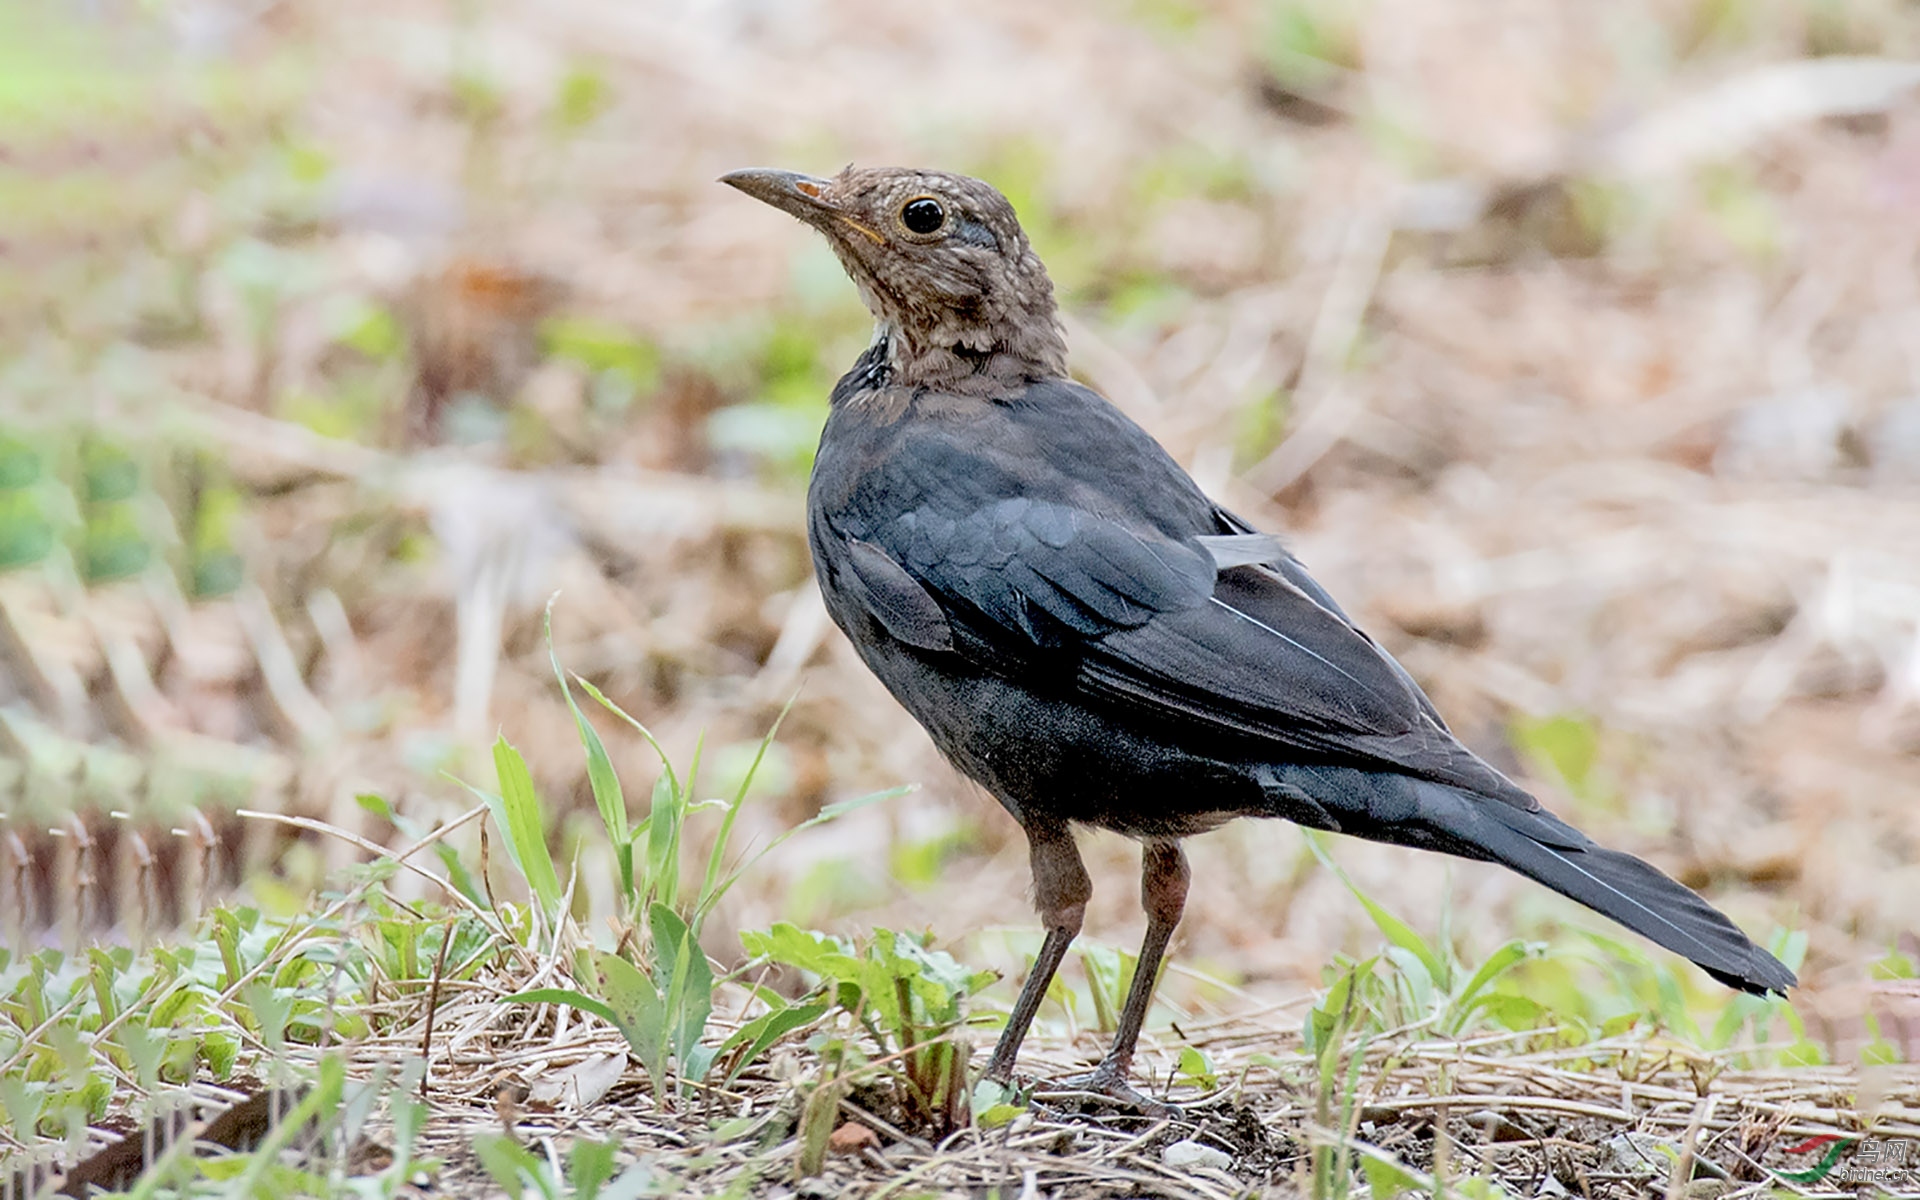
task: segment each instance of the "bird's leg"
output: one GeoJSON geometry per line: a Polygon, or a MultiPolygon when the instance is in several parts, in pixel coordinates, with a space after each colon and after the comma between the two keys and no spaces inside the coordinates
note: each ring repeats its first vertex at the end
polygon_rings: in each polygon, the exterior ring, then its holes
{"type": "Polygon", "coordinates": [[[1186,858],[1176,841],[1149,841],[1143,848],[1141,895],[1149,923],[1110,1051],[1092,1073],[1067,1082],[1076,1090],[1093,1092],[1125,1102],[1152,1115],[1172,1115],[1176,1110],[1136,1092],[1127,1082],[1137,1043],[1167,944],[1181,917],[1188,892],[1190,874],[1186,858]]]}
{"type": "Polygon", "coordinates": [[[1121,1080],[1127,1076],[1167,944],[1183,913],[1190,882],[1190,869],[1177,841],[1149,842],[1143,849],[1141,896],[1149,922],[1113,1045],[1097,1073],[1109,1072],[1121,1080]]]}
{"type": "Polygon", "coordinates": [[[1080,930],[1093,888],[1066,823],[1033,821],[1026,824],[1036,905],[1046,930],[1045,939],[987,1067],[983,1078],[1004,1084],[1010,1080],[1019,1048],[1067,949],[1080,930]]]}

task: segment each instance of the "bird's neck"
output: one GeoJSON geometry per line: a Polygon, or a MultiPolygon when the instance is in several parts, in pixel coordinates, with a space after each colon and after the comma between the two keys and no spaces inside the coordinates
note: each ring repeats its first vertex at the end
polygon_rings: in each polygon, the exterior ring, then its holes
{"type": "Polygon", "coordinates": [[[874,344],[894,384],[968,394],[990,394],[1016,384],[1038,379],[1066,377],[1067,351],[1064,332],[1051,310],[1032,321],[1010,322],[981,330],[944,326],[930,329],[882,320],[876,327],[874,344]]]}

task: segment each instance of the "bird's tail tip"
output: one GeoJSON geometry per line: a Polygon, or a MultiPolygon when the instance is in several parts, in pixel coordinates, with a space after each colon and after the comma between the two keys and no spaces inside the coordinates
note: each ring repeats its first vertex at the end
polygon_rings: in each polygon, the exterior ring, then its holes
{"type": "Polygon", "coordinates": [[[1799,982],[1793,970],[1749,938],[1729,918],[1696,893],[1635,856],[1598,846],[1544,811],[1529,812],[1436,786],[1422,795],[1424,811],[1449,834],[1488,857],[1583,904],[1687,958],[1724,985],[1753,995],[1784,995],[1799,982]]]}
{"type": "Polygon", "coordinates": [[[1764,998],[1777,996],[1784,999],[1791,988],[1797,987],[1799,982],[1796,973],[1773,955],[1755,945],[1751,963],[1746,970],[1736,973],[1701,964],[1702,968],[1708,975],[1730,988],[1764,998]]]}

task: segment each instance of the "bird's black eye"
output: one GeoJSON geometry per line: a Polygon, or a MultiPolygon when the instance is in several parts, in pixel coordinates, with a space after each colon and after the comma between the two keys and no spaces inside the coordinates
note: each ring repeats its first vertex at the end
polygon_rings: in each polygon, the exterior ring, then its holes
{"type": "Polygon", "coordinates": [[[942,205],[932,197],[921,197],[910,201],[901,208],[900,217],[902,225],[910,232],[922,235],[934,233],[945,223],[946,214],[942,205]]]}

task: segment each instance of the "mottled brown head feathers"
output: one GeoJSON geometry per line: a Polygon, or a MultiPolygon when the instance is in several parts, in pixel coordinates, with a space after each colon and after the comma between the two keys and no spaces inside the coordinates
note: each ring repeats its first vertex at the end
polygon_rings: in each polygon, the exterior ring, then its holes
{"type": "Polygon", "coordinates": [[[931,170],[849,167],[830,180],[771,170],[739,171],[721,180],[800,219],[823,232],[881,326],[895,383],[968,391],[990,391],[1012,380],[1060,377],[1066,374],[1065,340],[1056,315],[1050,278],[1028,243],[1010,203],[994,187],[974,178],[931,170]]]}

